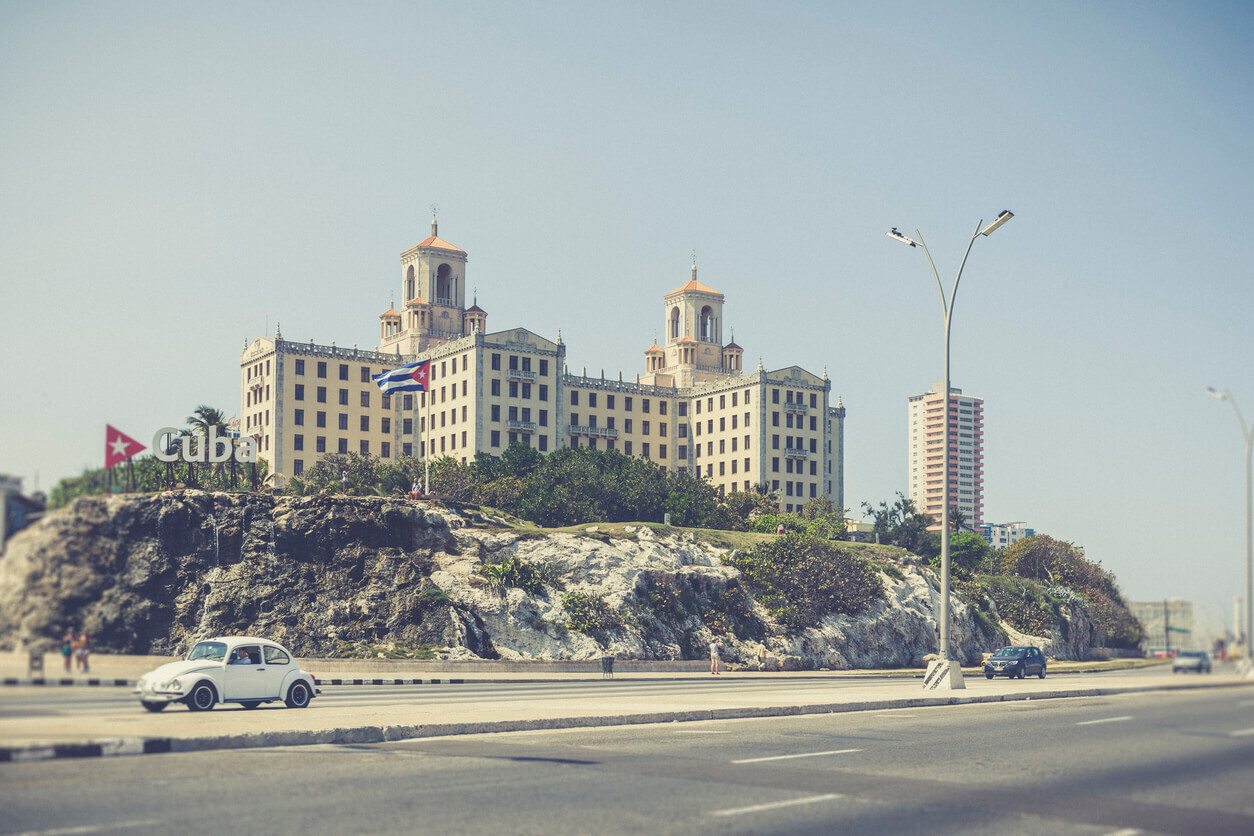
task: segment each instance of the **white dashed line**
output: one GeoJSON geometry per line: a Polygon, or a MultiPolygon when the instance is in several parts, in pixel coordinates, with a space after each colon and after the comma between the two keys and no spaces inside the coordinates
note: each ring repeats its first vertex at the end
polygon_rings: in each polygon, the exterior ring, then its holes
{"type": "Polygon", "coordinates": [[[787,807],[833,800],[843,797],[838,794],[823,794],[825,795],[814,796],[786,801],[767,803],[745,807],[716,811],[713,815],[728,816],[774,810],[787,807]]]}
{"type": "Polygon", "coordinates": [[[1129,715],[1078,722],[1075,725],[1081,726],[1106,723],[1126,721],[1134,718],[1129,715]]]}
{"type": "Polygon", "coordinates": [[[1139,836],[1142,832],[1141,830],[1133,828],[1127,828],[1115,831],[1105,835],[1108,836],[1139,836]]]}
{"type": "Polygon", "coordinates": [[[92,834],[113,831],[130,831],[142,827],[151,827],[158,824],[158,820],[142,820],[138,821],[126,821],[93,825],[87,825],[30,831],[14,834],[12,836],[78,836],[82,834],[92,834]]]}
{"type": "Polygon", "coordinates": [[[1237,737],[1254,735],[1254,728],[1249,728],[1231,732],[1229,736],[1237,737]]]}
{"type": "Polygon", "coordinates": [[[743,764],[801,758],[842,754],[859,752],[863,749],[843,749],[818,752],[773,756],[736,760],[730,762],[734,764],[743,764]]]}
{"type": "Polygon", "coordinates": [[[725,734],[729,731],[723,730],[676,730],[675,734],[725,734]]]}

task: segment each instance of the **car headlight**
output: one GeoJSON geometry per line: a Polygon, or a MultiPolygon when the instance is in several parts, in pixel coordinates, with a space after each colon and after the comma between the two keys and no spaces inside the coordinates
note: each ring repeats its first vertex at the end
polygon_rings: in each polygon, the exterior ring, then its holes
{"type": "Polygon", "coordinates": [[[181,684],[180,680],[176,678],[164,683],[163,690],[181,690],[181,684]]]}

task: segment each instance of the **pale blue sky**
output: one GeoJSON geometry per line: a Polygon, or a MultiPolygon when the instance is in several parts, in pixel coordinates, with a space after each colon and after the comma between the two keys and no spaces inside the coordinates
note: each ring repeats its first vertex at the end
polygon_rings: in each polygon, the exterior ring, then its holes
{"type": "Polygon", "coordinates": [[[389,3],[0,3],[0,268],[3,272],[0,471],[22,476],[28,490],[101,463],[106,421],[143,440],[205,402],[238,412],[238,353],[248,339],[281,326],[288,339],[373,347],[380,314],[400,289],[399,253],[428,235],[431,203],[440,205],[440,234],[469,252],[468,277],[494,331],[520,325],[567,342],[571,371],[633,376],[662,324],[661,295],[686,281],[694,248],[702,281],[726,294],[725,319],[751,366],[826,368],[847,409],[846,504],[889,499],[906,485],[906,399],[941,377],[941,309],[924,256],[883,236],[890,226],[923,231],[948,287],[974,225],[1009,207],[1017,218],[973,248],[957,301],[953,337],[953,384],[986,400],[986,515],[1076,542],[1115,573],[1130,598],[1190,597],[1214,624],[1231,621],[1232,597],[1244,586],[1243,443],[1231,408],[1204,395],[1204,386],[1228,387],[1254,418],[1251,252],[1252,17],[1248,3],[389,3]]]}

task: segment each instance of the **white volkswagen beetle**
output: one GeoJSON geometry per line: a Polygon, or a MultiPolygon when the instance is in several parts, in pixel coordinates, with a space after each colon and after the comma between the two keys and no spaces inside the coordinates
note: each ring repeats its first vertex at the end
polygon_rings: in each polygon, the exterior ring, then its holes
{"type": "Polygon", "coordinates": [[[314,677],[301,669],[287,649],[274,642],[257,637],[217,637],[198,642],[185,660],[165,664],[139,678],[133,691],[144,708],[153,712],[161,711],[173,702],[184,702],[191,711],[207,711],[219,702],[237,702],[249,710],[263,703],[283,700],[288,707],[305,708],[319,692],[314,677]]]}

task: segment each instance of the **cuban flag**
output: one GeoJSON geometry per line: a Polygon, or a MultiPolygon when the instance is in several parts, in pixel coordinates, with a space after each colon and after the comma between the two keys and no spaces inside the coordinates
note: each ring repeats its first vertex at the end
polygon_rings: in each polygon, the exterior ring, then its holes
{"type": "Polygon", "coordinates": [[[423,361],[409,364],[372,376],[372,380],[377,384],[384,394],[389,394],[395,392],[418,391],[427,392],[428,371],[431,360],[423,361]]]}

